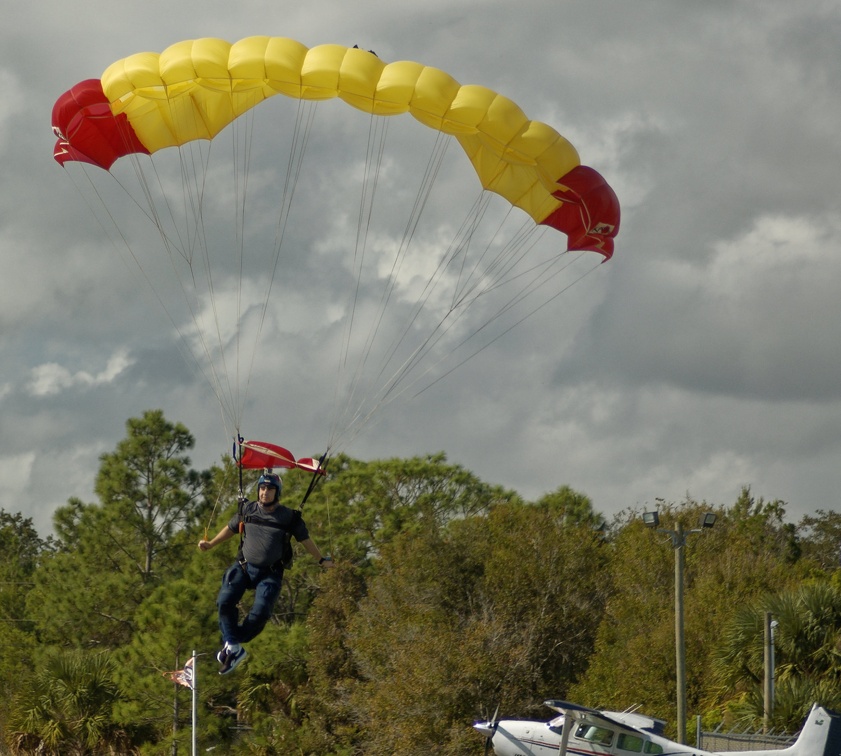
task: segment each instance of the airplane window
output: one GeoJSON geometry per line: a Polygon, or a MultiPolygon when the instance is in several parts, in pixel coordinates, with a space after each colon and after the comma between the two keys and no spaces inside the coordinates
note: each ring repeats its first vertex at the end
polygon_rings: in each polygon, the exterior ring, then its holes
{"type": "Polygon", "coordinates": [[[613,736],[613,732],[605,728],[599,727],[585,723],[580,725],[576,731],[575,736],[580,739],[606,746],[610,746],[613,736]]]}
{"type": "Polygon", "coordinates": [[[642,752],[644,740],[639,737],[625,733],[621,733],[618,738],[617,745],[620,749],[633,752],[642,752]]]}
{"type": "Polygon", "coordinates": [[[663,752],[663,748],[659,745],[649,741],[648,740],[645,744],[644,750],[646,754],[650,754],[653,756],[660,756],[663,752]]]}

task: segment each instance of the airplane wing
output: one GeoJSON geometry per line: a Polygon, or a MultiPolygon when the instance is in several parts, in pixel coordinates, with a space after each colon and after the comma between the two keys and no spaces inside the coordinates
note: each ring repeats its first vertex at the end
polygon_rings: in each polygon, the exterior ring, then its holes
{"type": "Polygon", "coordinates": [[[631,712],[610,712],[597,710],[561,700],[547,700],[543,704],[566,716],[569,714],[573,720],[581,721],[585,718],[602,722],[611,726],[663,735],[665,726],[663,721],[631,712]]]}
{"type": "MultiPolygon", "coordinates": [[[[585,718],[597,720],[614,727],[630,727],[626,723],[612,717],[601,711],[568,702],[557,700],[547,700],[543,704],[566,716],[571,715],[570,719],[577,721],[581,721],[585,718]]],[[[632,730],[637,728],[631,726],[632,730]]]]}

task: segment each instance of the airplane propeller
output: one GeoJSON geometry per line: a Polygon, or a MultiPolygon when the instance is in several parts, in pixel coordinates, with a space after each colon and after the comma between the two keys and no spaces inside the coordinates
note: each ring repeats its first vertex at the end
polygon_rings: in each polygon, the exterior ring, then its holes
{"type": "Polygon", "coordinates": [[[498,704],[492,718],[486,722],[482,723],[478,723],[473,727],[486,736],[484,754],[484,756],[488,756],[491,754],[493,747],[493,738],[496,732],[498,724],[497,718],[499,710],[499,706],[498,704]]]}

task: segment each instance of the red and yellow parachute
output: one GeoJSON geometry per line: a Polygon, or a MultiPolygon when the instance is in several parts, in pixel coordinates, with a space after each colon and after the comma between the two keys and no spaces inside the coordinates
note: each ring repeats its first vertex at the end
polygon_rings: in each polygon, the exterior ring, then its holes
{"type": "Polygon", "coordinates": [[[414,62],[385,63],[370,51],[330,44],[309,48],[289,38],[254,36],[232,44],[218,39],[186,40],[159,53],[138,53],[111,64],[99,79],[84,80],[59,97],[52,112],[56,160],[65,168],[118,249],[126,250],[168,315],[185,348],[218,397],[229,436],[238,436],[250,390],[261,396],[261,416],[277,416],[271,400],[320,410],[326,391],[313,355],[340,341],[333,430],[328,448],[367,422],[377,409],[410,389],[420,393],[557,297],[571,285],[560,276],[574,264],[595,267],[612,256],[620,219],[617,196],[598,172],[581,164],[575,148],[550,125],[529,119],[513,101],[483,86],[463,85],[442,70],[414,62]],[[280,378],[268,389],[255,390],[255,359],[270,327],[277,352],[312,376],[307,397],[290,396],[280,378]],[[311,114],[318,107],[329,111],[328,137],[311,149],[320,157],[348,153],[362,141],[360,122],[368,121],[368,154],[360,180],[361,158],[317,160],[316,170],[298,184],[311,134],[311,114]],[[388,117],[408,113],[421,125],[398,120],[399,155],[392,165],[380,163],[388,117]],[[475,187],[479,197],[459,227],[457,206],[475,187]],[[567,251],[593,251],[596,255],[561,255],[550,229],[565,233],[567,251]],[[455,140],[469,160],[442,161],[446,146],[455,140]],[[431,230],[418,226],[427,205],[439,208],[431,230]],[[435,144],[425,172],[416,168],[428,139],[435,144]],[[523,225],[508,241],[499,230],[511,218],[523,225]],[[387,221],[381,234],[368,233],[373,219],[387,221]],[[340,100],[357,110],[350,112],[319,101],[340,100]],[[487,210],[497,194],[503,221],[487,210]],[[403,197],[416,183],[420,188],[414,202],[403,197]],[[545,230],[549,238],[544,251],[535,239],[545,230]],[[444,183],[444,201],[430,188],[444,183]],[[374,211],[374,198],[392,203],[374,211]],[[280,143],[291,142],[288,163],[280,143]],[[359,212],[355,234],[348,219],[359,212]],[[482,218],[493,228],[476,232],[482,218]],[[337,299],[347,294],[348,304],[342,311],[337,299]],[[439,180],[449,169],[460,176],[439,180]],[[387,190],[371,189],[380,178],[387,190]],[[255,107],[278,94],[272,105],[255,107]],[[452,242],[443,236],[459,228],[452,242]],[[262,294],[260,308],[250,306],[262,294]]]}
{"type": "Polygon", "coordinates": [[[138,53],[110,65],[99,80],[84,80],[60,97],[54,106],[52,124],[58,138],[54,157],[61,163],[83,160],[108,170],[117,159],[131,153],[149,153],[201,139],[212,139],[235,119],[274,94],[309,100],[340,99],[360,110],[380,117],[408,113],[425,125],[455,137],[468,156],[483,187],[498,194],[538,222],[566,233],[570,250],[592,250],[609,259],[619,227],[619,205],[614,191],[594,169],[581,165],[576,149],[551,126],[529,119],[513,101],[485,87],[461,84],[443,70],[408,61],[385,63],[369,51],[330,44],[308,48],[289,38],[254,36],[232,44],[219,39],[186,40],[173,45],[162,53],[138,53]]]}

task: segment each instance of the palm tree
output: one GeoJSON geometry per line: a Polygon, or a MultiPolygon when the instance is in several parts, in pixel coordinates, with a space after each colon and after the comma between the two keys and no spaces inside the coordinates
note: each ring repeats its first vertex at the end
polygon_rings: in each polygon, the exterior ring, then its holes
{"type": "Polygon", "coordinates": [[[814,702],[836,710],[841,704],[841,588],[833,582],[808,582],[796,589],[768,596],[756,604],[737,609],[723,636],[722,643],[714,657],[713,668],[722,698],[729,698],[728,711],[746,724],[759,726],[763,716],[764,644],[764,615],[769,611],[777,622],[775,634],[775,700],[773,726],[791,731],[797,730],[814,702]]]}
{"type": "Polygon", "coordinates": [[[111,676],[111,664],[104,653],[86,654],[77,651],[55,653],[47,657],[17,701],[11,721],[11,745],[16,753],[66,754],[71,755],[127,754],[133,752],[127,733],[111,721],[111,711],[114,701],[119,697],[119,691],[111,676]]]}

